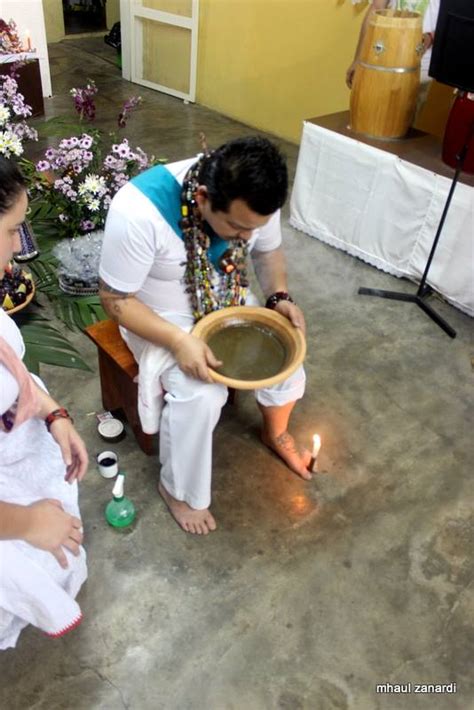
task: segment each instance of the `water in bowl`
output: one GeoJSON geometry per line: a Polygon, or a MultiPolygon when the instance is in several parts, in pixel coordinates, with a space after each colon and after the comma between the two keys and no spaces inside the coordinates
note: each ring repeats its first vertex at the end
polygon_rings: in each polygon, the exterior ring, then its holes
{"type": "Polygon", "coordinates": [[[278,374],[286,364],[286,351],[282,342],[270,329],[252,324],[235,324],[223,328],[212,334],[207,342],[214,354],[224,364],[217,370],[220,374],[233,379],[250,381],[270,378],[278,374]]]}

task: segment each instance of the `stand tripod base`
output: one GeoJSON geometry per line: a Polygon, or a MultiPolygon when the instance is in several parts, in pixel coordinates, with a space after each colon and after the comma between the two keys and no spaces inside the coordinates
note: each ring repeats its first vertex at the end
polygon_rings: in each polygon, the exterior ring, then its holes
{"type": "Polygon", "coordinates": [[[434,322],[452,338],[456,338],[456,331],[429,305],[422,299],[433,291],[429,288],[423,289],[421,293],[413,294],[408,294],[399,292],[361,287],[357,292],[362,295],[369,295],[384,298],[414,303],[420,307],[434,322]]]}

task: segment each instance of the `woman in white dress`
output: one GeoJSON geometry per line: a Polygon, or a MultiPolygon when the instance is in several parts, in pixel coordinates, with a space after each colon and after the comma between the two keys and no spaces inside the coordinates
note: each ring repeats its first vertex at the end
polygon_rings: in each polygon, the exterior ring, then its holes
{"type": "MultiPolygon", "coordinates": [[[[0,649],[14,647],[22,629],[30,623],[51,636],[60,636],[80,623],[82,615],[75,598],[87,575],[85,551],[82,546],[83,534],[77,500],[77,482],[85,475],[88,459],[84,444],[76,431],[66,410],[50,397],[40,380],[29,374],[21,361],[25,348],[20,332],[11,318],[0,307],[0,649]]],[[[18,228],[24,220],[27,207],[27,196],[23,178],[14,163],[0,156],[0,279],[13,254],[20,246],[18,228]]]]}

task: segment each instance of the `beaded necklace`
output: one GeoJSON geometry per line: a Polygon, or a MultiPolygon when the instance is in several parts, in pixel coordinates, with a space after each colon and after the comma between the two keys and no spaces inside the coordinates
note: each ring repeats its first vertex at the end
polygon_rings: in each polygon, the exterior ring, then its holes
{"type": "Polygon", "coordinates": [[[188,171],[183,182],[181,196],[181,226],[187,257],[185,275],[186,291],[189,295],[195,321],[197,321],[207,314],[231,306],[245,305],[248,283],[246,271],[246,260],[248,249],[246,241],[241,239],[223,240],[213,233],[203,221],[195,197],[199,185],[198,177],[203,160],[210,157],[207,155],[200,158],[188,171]],[[226,248],[227,244],[232,245],[226,248]]]}

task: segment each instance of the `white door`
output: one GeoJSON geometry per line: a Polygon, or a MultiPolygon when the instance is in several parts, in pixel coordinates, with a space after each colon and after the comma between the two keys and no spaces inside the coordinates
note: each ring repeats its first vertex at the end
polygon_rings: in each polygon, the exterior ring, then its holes
{"type": "Polygon", "coordinates": [[[197,45],[199,0],[121,0],[121,7],[122,74],[124,78],[147,87],[190,101],[195,101],[197,61],[197,45]]]}

